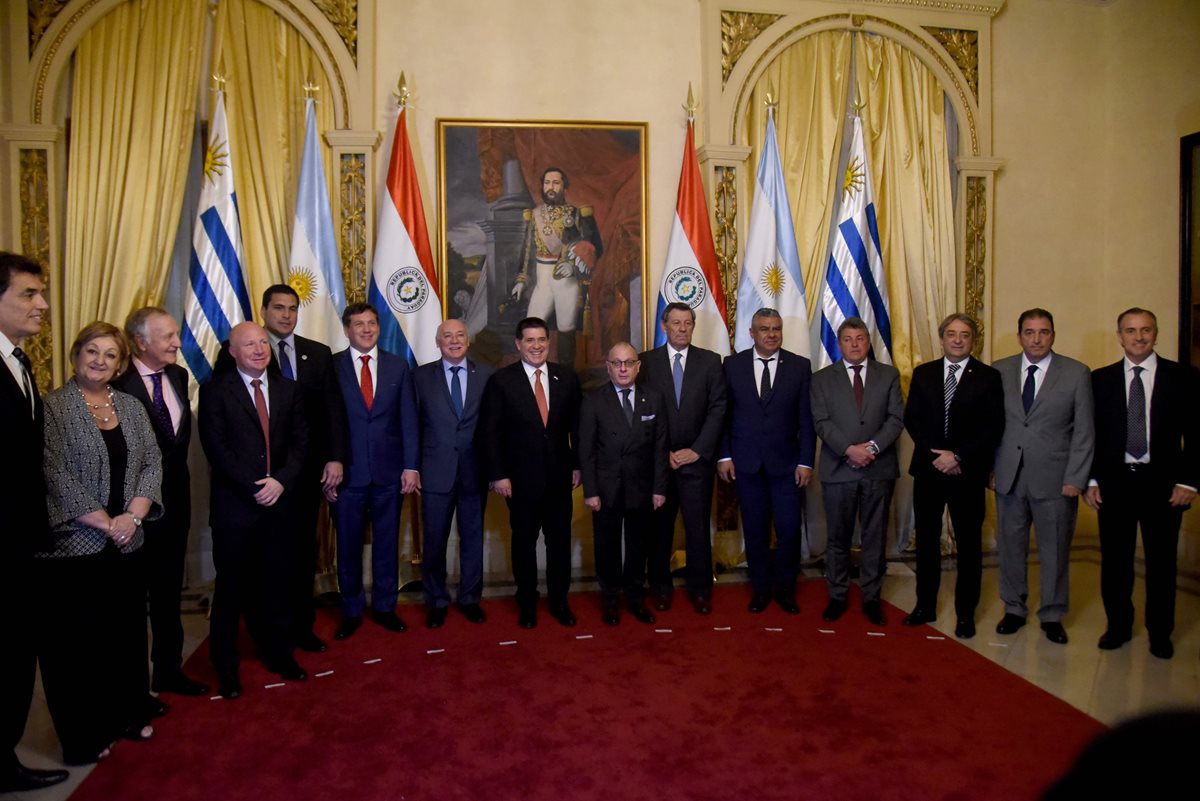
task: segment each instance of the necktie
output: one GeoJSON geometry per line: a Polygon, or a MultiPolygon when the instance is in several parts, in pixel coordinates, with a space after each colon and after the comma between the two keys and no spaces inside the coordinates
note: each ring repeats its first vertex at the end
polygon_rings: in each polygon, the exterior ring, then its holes
{"type": "Polygon", "coordinates": [[[162,431],[172,437],[176,434],[169,410],[165,401],[163,390],[163,372],[159,371],[150,375],[153,387],[153,396],[152,400],[155,416],[162,431]]]}
{"type": "Polygon", "coordinates": [[[269,424],[269,417],[265,397],[261,388],[262,380],[253,378],[250,382],[254,390],[254,401],[264,439],[266,458],[267,475],[271,475],[271,454],[269,424]]]}
{"type": "Polygon", "coordinates": [[[676,403],[678,408],[681,401],[681,397],[683,380],[683,376],[682,353],[675,353],[674,362],[672,373],[676,403]]]}
{"type": "Polygon", "coordinates": [[[548,422],[548,403],[545,391],[542,385],[541,379],[542,371],[536,368],[534,375],[535,381],[534,385],[535,397],[543,426],[546,426],[548,422]]]}
{"type": "Polygon", "coordinates": [[[462,388],[458,371],[462,370],[462,366],[451,366],[450,369],[452,376],[450,388],[450,392],[453,410],[457,418],[462,419],[464,408],[462,393],[462,388]]]}
{"type": "Polygon", "coordinates": [[[1144,368],[1136,365],[1133,369],[1134,375],[1129,387],[1127,407],[1127,434],[1125,450],[1128,454],[1136,459],[1143,457],[1148,451],[1146,416],[1146,400],[1144,384],[1141,375],[1144,368]]]}
{"type": "Polygon", "coordinates": [[[955,376],[961,365],[956,364],[949,364],[948,373],[944,386],[944,435],[948,435],[949,423],[949,413],[952,400],[956,389],[957,383],[955,376]]]}
{"type": "Polygon", "coordinates": [[[1028,372],[1027,377],[1024,383],[1022,394],[1022,401],[1025,413],[1028,414],[1034,402],[1035,396],[1035,381],[1034,377],[1038,366],[1032,365],[1027,368],[1028,372]]]}
{"type": "Polygon", "coordinates": [[[292,367],[291,362],[288,356],[286,341],[280,340],[278,347],[278,358],[280,370],[283,377],[294,380],[295,376],[292,367]]]}
{"type": "Polygon", "coordinates": [[[768,399],[771,392],[771,383],[769,366],[770,358],[759,358],[763,365],[763,370],[760,385],[760,400],[765,401],[768,399]]]}
{"type": "Polygon", "coordinates": [[[623,409],[627,423],[632,427],[633,417],[633,406],[630,397],[631,389],[621,389],[622,399],[622,403],[623,409]]]}
{"type": "Polygon", "coordinates": [[[360,357],[362,364],[360,375],[360,388],[367,411],[371,410],[373,403],[373,383],[369,367],[369,361],[371,357],[367,354],[360,357]]]}
{"type": "Polygon", "coordinates": [[[34,408],[33,402],[34,390],[31,382],[32,368],[31,361],[26,353],[19,347],[13,348],[13,355],[23,367],[22,383],[24,392],[26,397],[30,402],[30,411],[32,417],[34,408]]]}
{"type": "Polygon", "coordinates": [[[865,392],[864,385],[861,374],[862,365],[851,365],[854,372],[853,383],[853,390],[858,411],[862,412],[865,392]]]}

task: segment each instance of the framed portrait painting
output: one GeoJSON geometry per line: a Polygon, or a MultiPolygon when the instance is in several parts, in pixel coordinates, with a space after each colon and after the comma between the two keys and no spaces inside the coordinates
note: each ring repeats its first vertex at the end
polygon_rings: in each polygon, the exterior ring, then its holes
{"type": "Polygon", "coordinates": [[[438,239],[442,267],[442,294],[445,317],[464,319],[471,335],[471,357],[497,367],[517,359],[513,336],[517,322],[528,316],[544,318],[551,334],[551,360],[576,368],[585,387],[606,381],[604,363],[608,348],[625,340],[642,350],[646,296],[647,123],[512,121],[441,119],[437,120],[439,222],[438,239]]]}

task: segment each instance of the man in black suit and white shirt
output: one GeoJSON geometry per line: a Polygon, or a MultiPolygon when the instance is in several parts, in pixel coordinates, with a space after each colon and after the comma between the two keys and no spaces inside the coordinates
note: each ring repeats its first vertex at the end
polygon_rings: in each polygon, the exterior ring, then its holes
{"type": "Polygon", "coordinates": [[[944,511],[949,507],[957,549],[958,573],[955,592],[956,636],[963,639],[975,636],[975,611],[979,601],[982,570],[981,530],[985,512],[985,491],[1004,424],[1003,391],[999,372],[970,355],[978,336],[977,322],[968,315],[958,313],[949,315],[938,327],[944,358],[919,365],[913,372],[905,414],[905,425],[915,445],[908,473],[914,477],[913,495],[917,557],[917,606],[902,622],[910,627],[936,621],[941,568],[941,537],[944,511]]]}
{"type": "Polygon", "coordinates": [[[719,354],[691,345],[695,324],[695,313],[687,304],[676,302],[666,305],[659,320],[668,340],[663,346],[641,354],[642,383],[657,390],[666,400],[671,475],[666,503],[655,512],[655,531],[648,555],[648,578],[657,611],[670,609],[673,588],[670,567],[677,515],[682,511],[685,532],[688,592],[697,614],[711,613],[712,555],[710,528],[715,466],[726,410],[726,387],[719,354]]]}
{"type": "Polygon", "coordinates": [[[130,367],[113,381],[118,388],[136,398],[145,406],[162,456],[163,476],[162,486],[163,514],[156,520],[144,521],[147,558],[147,597],[153,641],[151,656],[154,667],[152,690],[195,696],[207,694],[211,688],[185,675],[182,670],[183,630],[181,620],[181,593],[191,516],[191,475],[187,464],[192,425],[187,371],[175,363],[180,344],[179,323],[163,308],[150,306],[133,311],[124,323],[132,355],[130,367]]]}
{"type": "Polygon", "coordinates": [[[1195,410],[1200,397],[1200,375],[1195,368],[1163,358],[1154,352],[1158,330],[1155,314],[1135,306],[1118,316],[1117,333],[1125,358],[1091,373],[1095,407],[1096,449],[1085,501],[1098,512],[1101,547],[1101,592],[1108,625],[1098,644],[1102,650],[1115,650],[1131,639],[1134,611],[1132,600],[1137,530],[1140,524],[1145,558],[1146,621],[1151,653],[1158,658],[1171,659],[1176,587],[1176,559],[1182,514],[1195,498],[1200,482],[1200,471],[1190,450],[1200,439],[1200,417],[1195,410]]]}
{"type": "Polygon", "coordinates": [[[24,732],[35,683],[36,655],[30,603],[35,590],[30,581],[34,551],[48,542],[49,534],[43,466],[43,405],[32,374],[32,365],[22,346],[40,331],[48,306],[43,295],[45,287],[39,263],[16,253],[0,252],[0,362],[0,416],[4,421],[5,457],[0,463],[0,507],[5,510],[4,532],[0,537],[0,640],[6,647],[0,662],[0,792],[30,791],[57,784],[67,778],[67,771],[31,769],[21,764],[14,751],[24,732]]]}
{"type": "Polygon", "coordinates": [[[652,624],[656,617],[644,606],[646,547],[652,528],[652,512],[664,504],[669,477],[665,399],[653,388],[634,386],[641,363],[629,342],[619,342],[609,350],[606,362],[610,382],[592,391],[584,398],[580,416],[580,456],[585,505],[593,511],[595,564],[601,587],[603,621],[610,626],[619,624],[618,599],[623,587],[629,612],[640,622],[652,624]],[[624,561],[622,566],[622,531],[625,545],[624,561]]]}
{"type": "Polygon", "coordinates": [[[475,440],[490,487],[507,502],[510,513],[512,563],[519,611],[519,625],[525,629],[535,627],[538,587],[536,550],[539,531],[544,535],[546,546],[546,577],[550,615],[565,627],[577,624],[567,599],[570,584],[572,496],[581,479],[578,454],[580,387],[573,369],[547,361],[550,344],[548,326],[542,318],[524,318],[516,326],[515,344],[521,359],[496,371],[485,388],[475,440]]]}

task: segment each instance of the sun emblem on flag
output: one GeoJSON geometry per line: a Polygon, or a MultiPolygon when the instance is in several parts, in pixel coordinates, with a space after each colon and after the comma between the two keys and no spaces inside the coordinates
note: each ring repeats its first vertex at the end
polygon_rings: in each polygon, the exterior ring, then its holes
{"type": "Polygon", "coordinates": [[[204,165],[204,174],[209,181],[215,183],[216,177],[222,174],[228,164],[229,152],[224,141],[212,141],[206,151],[204,165]]]}
{"type": "Polygon", "coordinates": [[[763,271],[760,280],[760,285],[764,291],[777,300],[786,285],[786,275],[784,270],[777,264],[768,264],[763,271]]]}
{"type": "Polygon", "coordinates": [[[865,184],[865,177],[866,173],[864,163],[856,156],[851,159],[846,168],[844,180],[844,191],[849,194],[853,195],[862,190],[865,184]]]}
{"type": "Polygon", "coordinates": [[[302,305],[307,306],[316,298],[319,281],[315,272],[307,267],[294,267],[290,270],[287,280],[288,285],[297,292],[302,305]]]}

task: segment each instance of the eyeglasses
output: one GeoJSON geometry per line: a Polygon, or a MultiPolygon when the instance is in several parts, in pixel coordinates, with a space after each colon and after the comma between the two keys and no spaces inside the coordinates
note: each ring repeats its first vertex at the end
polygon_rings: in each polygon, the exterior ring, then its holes
{"type": "Polygon", "coordinates": [[[608,360],[608,364],[613,368],[618,369],[623,366],[629,369],[636,367],[640,363],[640,359],[632,359],[628,360],[608,360]]]}

